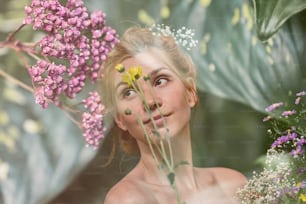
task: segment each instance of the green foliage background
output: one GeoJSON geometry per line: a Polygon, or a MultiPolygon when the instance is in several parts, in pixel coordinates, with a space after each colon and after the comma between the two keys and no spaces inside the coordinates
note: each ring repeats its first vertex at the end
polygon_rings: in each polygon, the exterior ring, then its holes
{"type": "MultiPolygon", "coordinates": [[[[305,1],[272,0],[268,1],[260,0],[249,1],[245,0],[234,0],[228,1],[216,0],[86,0],[86,4],[90,10],[100,9],[107,14],[107,24],[115,28],[120,35],[127,27],[137,24],[146,25],[154,22],[167,24],[174,28],[185,26],[196,29],[196,38],[200,41],[199,46],[190,52],[198,69],[198,85],[200,100],[199,107],[195,110],[192,122],[194,160],[196,166],[222,166],[234,168],[248,175],[253,169],[258,167],[256,160],[263,155],[270,142],[266,132],[267,127],[261,122],[265,107],[274,102],[284,101],[294,93],[305,88],[305,22],[305,1]]],[[[138,158],[123,155],[118,149],[111,164],[103,168],[112,149],[112,138],[108,135],[98,152],[86,147],[81,132],[63,113],[55,107],[43,110],[35,104],[32,94],[24,90],[11,81],[0,77],[0,203],[8,204],[73,203],[102,203],[107,190],[131,169],[138,158]]],[[[18,27],[24,18],[23,7],[31,1],[15,0],[8,1],[0,0],[0,41],[4,40],[8,34],[18,27]]],[[[29,77],[18,56],[11,50],[0,48],[0,68],[24,82],[30,85],[29,77]]],[[[18,34],[19,41],[29,41],[40,37],[28,27],[18,34]]]]}

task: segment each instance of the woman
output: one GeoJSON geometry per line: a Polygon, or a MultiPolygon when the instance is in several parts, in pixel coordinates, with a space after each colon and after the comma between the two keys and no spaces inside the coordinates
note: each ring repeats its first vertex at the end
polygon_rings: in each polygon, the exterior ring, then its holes
{"type": "Polygon", "coordinates": [[[190,131],[190,119],[191,111],[196,105],[198,101],[195,84],[195,69],[191,59],[178,45],[172,35],[156,35],[146,28],[133,27],[127,30],[120,41],[113,50],[104,65],[102,85],[102,96],[107,112],[113,116],[115,124],[122,132],[122,141],[129,141],[126,149],[130,152],[139,153],[140,159],[137,165],[120,181],[109,191],[106,197],[105,204],[143,203],[148,204],[164,203],[169,204],[181,202],[190,203],[235,203],[235,192],[246,183],[246,178],[237,171],[225,168],[197,168],[193,166],[190,131]],[[136,83],[132,85],[123,80],[122,74],[115,69],[121,63],[125,71],[137,67],[141,69],[136,83]],[[158,151],[158,147],[151,144],[160,144],[165,150],[165,156],[175,164],[185,163],[173,169],[161,168],[160,164],[164,163],[165,158],[158,151]],[[169,180],[170,174],[175,176],[169,180]],[[171,146],[167,146],[169,142],[171,146]]]}

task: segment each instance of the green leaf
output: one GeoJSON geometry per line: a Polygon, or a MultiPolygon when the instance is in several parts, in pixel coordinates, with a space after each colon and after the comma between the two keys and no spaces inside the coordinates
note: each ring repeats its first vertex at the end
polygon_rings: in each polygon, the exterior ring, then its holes
{"type": "Polygon", "coordinates": [[[61,111],[54,107],[47,110],[43,110],[36,104],[32,102],[33,96],[27,93],[23,93],[27,98],[28,103],[23,106],[11,103],[0,104],[0,108],[6,111],[9,116],[9,121],[6,125],[0,124],[0,126],[7,139],[14,138],[14,146],[9,146],[4,143],[0,142],[0,160],[8,165],[8,173],[5,179],[0,181],[0,186],[3,203],[13,203],[17,204],[32,203],[46,203],[65,189],[74,178],[94,156],[96,152],[92,149],[86,148],[84,140],[80,131],[61,111]],[[16,131],[11,131],[14,126],[16,131]]]}
{"type": "Polygon", "coordinates": [[[259,38],[264,41],[268,39],[277,32],[284,23],[290,18],[294,15],[300,12],[306,8],[306,1],[304,0],[253,0],[255,11],[255,17],[257,29],[257,34],[259,38]]]}
{"type": "Polygon", "coordinates": [[[305,40],[300,33],[303,31],[303,22],[300,15],[290,21],[284,28],[265,44],[258,40],[256,36],[254,25],[250,17],[251,7],[244,1],[234,1],[223,3],[214,0],[206,12],[201,12],[195,9],[190,13],[196,13],[198,19],[210,19],[201,23],[206,25],[199,31],[202,41],[202,46],[205,45],[205,52],[199,48],[193,52],[192,56],[198,67],[198,87],[202,90],[222,97],[240,102],[257,110],[263,112],[265,107],[274,102],[288,99],[288,96],[304,88],[305,86],[305,60],[303,56],[305,52],[305,40]],[[238,21],[233,21],[235,15],[235,11],[240,11],[240,17],[238,21]],[[222,13],[222,16],[213,18],[214,13],[222,13]]]}

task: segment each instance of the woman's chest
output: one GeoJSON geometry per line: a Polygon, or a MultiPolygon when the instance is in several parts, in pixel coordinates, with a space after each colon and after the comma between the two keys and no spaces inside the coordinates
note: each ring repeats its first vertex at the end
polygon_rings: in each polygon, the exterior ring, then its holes
{"type": "Polygon", "coordinates": [[[151,196],[149,197],[154,197],[155,202],[159,204],[179,204],[177,203],[184,204],[230,204],[232,203],[231,198],[228,198],[227,196],[222,190],[219,186],[213,186],[215,185],[195,190],[187,189],[179,192],[172,188],[171,187],[166,189],[161,187],[158,189],[151,189],[151,196]]]}

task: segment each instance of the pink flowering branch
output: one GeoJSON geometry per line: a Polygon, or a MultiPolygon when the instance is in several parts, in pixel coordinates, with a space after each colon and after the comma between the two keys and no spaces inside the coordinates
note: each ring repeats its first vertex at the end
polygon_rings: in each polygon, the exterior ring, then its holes
{"type": "MultiPolygon", "coordinates": [[[[110,27],[106,26],[105,15],[102,11],[95,11],[90,14],[84,4],[83,0],[68,0],[66,5],[61,5],[58,0],[32,0],[30,4],[25,7],[26,16],[21,26],[9,35],[4,42],[0,42],[0,47],[4,47],[12,49],[18,53],[32,80],[32,88],[28,86],[1,70],[0,75],[14,81],[22,87],[29,91],[33,92],[35,97],[35,102],[43,108],[48,108],[49,103],[53,103],[60,108],[74,112],[66,104],[70,99],[74,99],[84,88],[88,82],[95,83],[98,77],[98,73],[101,65],[110,51],[118,41],[116,31],[110,27]],[[24,43],[15,39],[16,34],[26,25],[31,25],[35,32],[43,32],[44,36],[39,41],[32,43],[24,43]],[[36,64],[29,65],[24,55],[31,57],[36,61],[36,64]]],[[[102,104],[97,93],[91,92],[89,98],[84,100],[85,108],[91,109],[83,114],[80,126],[83,130],[84,135],[88,144],[97,147],[99,141],[103,136],[103,125],[102,104]],[[95,110],[92,104],[96,104],[95,110]]]]}

